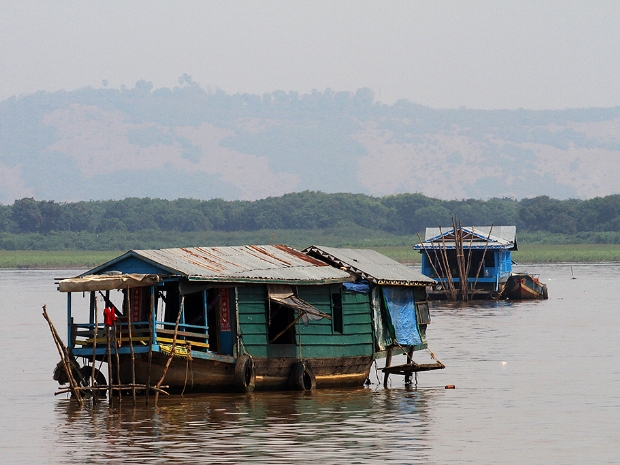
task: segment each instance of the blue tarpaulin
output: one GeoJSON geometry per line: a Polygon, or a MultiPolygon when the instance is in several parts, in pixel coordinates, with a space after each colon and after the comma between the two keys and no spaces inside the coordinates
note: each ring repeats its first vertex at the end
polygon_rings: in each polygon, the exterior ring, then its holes
{"type": "Polygon", "coordinates": [[[416,315],[413,288],[409,287],[383,286],[383,293],[386,304],[389,311],[397,342],[402,345],[421,345],[422,342],[416,319],[416,315]]]}
{"type": "Polygon", "coordinates": [[[352,283],[346,282],[342,285],[348,290],[349,290],[361,293],[369,293],[371,289],[369,284],[368,282],[352,283]]]}

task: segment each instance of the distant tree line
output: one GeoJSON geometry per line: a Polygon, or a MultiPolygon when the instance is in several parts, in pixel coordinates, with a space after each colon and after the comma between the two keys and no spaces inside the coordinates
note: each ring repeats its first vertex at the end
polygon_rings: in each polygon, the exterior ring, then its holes
{"type": "Polygon", "coordinates": [[[150,198],[128,198],[121,200],[68,202],[40,201],[30,198],[17,199],[12,205],[0,205],[0,233],[26,234],[30,233],[47,234],[67,231],[90,233],[157,231],[183,232],[214,231],[228,232],[270,230],[317,230],[338,227],[355,227],[401,235],[414,235],[427,227],[448,226],[454,216],[465,225],[516,225],[521,232],[540,232],[571,234],[586,232],[620,231],[620,194],[584,200],[558,200],[543,196],[518,200],[507,198],[494,198],[487,200],[441,200],[427,197],[421,194],[401,194],[382,197],[374,197],[361,194],[328,194],[320,192],[305,191],[253,201],[239,201],[183,199],[169,200],[150,198]]]}

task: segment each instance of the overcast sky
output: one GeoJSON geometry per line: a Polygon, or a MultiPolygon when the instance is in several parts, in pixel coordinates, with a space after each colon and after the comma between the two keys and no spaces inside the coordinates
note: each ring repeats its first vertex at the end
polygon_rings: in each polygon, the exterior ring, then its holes
{"type": "Polygon", "coordinates": [[[71,90],[86,86],[101,87],[104,79],[110,88],[133,87],[140,78],[153,82],[154,88],[178,86],[178,78],[186,72],[204,88],[259,94],[280,90],[306,93],[314,89],[355,90],[361,87],[371,87],[380,101],[388,104],[402,98],[435,108],[459,107],[491,109],[510,108],[549,109],[620,106],[620,1],[342,1],[69,1],[0,1],[0,100],[41,90],[71,90]]]}

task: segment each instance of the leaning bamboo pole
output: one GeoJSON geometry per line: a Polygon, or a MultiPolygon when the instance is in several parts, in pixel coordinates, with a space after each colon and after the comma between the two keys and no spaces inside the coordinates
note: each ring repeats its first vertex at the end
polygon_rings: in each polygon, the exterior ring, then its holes
{"type": "Polygon", "coordinates": [[[46,305],[43,305],[43,315],[49,325],[52,336],[60,356],[68,378],[70,386],[70,390],[81,408],[83,405],[83,401],[79,387],[73,376],[71,362],[68,352],[66,347],[60,338],[53,324],[46,311],[46,305]]]}
{"type": "Polygon", "coordinates": [[[441,226],[440,229],[440,233],[442,240],[442,247],[441,251],[443,256],[445,271],[446,269],[446,275],[449,288],[450,300],[456,300],[456,290],[454,285],[453,276],[450,267],[449,260],[447,254],[447,247],[441,226]]]}
{"type": "MultiPolygon", "coordinates": [[[[185,296],[182,296],[178,314],[175,323],[175,330],[174,330],[172,343],[170,355],[163,370],[162,375],[156,386],[157,389],[161,388],[161,386],[164,380],[175,353],[176,348],[176,344],[179,326],[180,318],[183,311],[184,303],[185,296]]],[[[157,404],[159,396],[159,390],[157,390],[155,396],[155,401],[157,404]]]]}
{"type": "Polygon", "coordinates": [[[466,274],[468,280],[469,278],[469,274],[471,270],[472,248],[473,244],[474,232],[475,229],[472,225],[472,229],[470,235],[469,247],[467,260],[466,265],[467,263],[466,270],[466,274]]]}
{"type": "Polygon", "coordinates": [[[431,265],[435,273],[438,278],[440,276],[437,269],[436,268],[424,243],[421,238],[420,234],[418,232],[417,235],[420,241],[421,246],[425,253],[429,262],[431,265]]]}
{"type": "Polygon", "coordinates": [[[476,275],[473,286],[472,292],[475,292],[478,279],[486,253],[488,245],[493,228],[493,224],[492,224],[489,231],[483,252],[476,275]]]}
{"type": "Polygon", "coordinates": [[[468,299],[467,278],[465,272],[465,262],[463,244],[463,234],[460,221],[459,223],[453,216],[452,220],[455,237],[455,244],[457,268],[459,276],[459,280],[460,300],[467,301],[468,299]]]}
{"type": "Polygon", "coordinates": [[[440,256],[440,254],[438,254],[437,249],[436,247],[433,247],[433,250],[436,262],[440,272],[441,272],[441,277],[447,277],[447,273],[444,269],[442,265],[442,260],[440,256]]]}

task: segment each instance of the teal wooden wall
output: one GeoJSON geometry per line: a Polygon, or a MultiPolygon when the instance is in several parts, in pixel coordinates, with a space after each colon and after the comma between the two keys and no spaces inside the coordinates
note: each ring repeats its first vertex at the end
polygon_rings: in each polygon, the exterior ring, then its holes
{"type": "MultiPolygon", "coordinates": [[[[373,343],[371,313],[369,295],[347,291],[339,285],[324,285],[322,286],[298,286],[298,296],[328,315],[332,316],[331,293],[340,291],[342,295],[343,333],[334,332],[332,320],[324,319],[309,322],[307,327],[303,323],[295,326],[297,344],[301,341],[303,358],[319,358],[372,355],[373,351],[373,343]]],[[[268,344],[267,319],[267,287],[262,285],[238,287],[239,322],[243,345],[248,353],[255,357],[298,357],[298,349],[297,345],[268,344]]]]}

